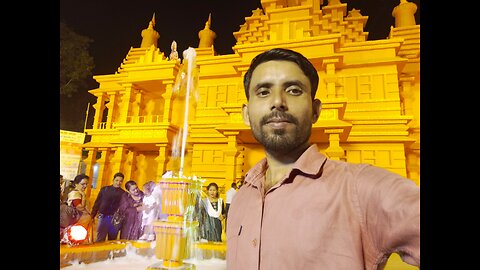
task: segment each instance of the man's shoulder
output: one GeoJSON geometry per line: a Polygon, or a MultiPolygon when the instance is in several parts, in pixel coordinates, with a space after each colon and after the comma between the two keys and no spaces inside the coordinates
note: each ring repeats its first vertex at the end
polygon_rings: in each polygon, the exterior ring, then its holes
{"type": "Polygon", "coordinates": [[[355,180],[354,182],[358,183],[362,183],[362,185],[369,183],[372,185],[377,185],[381,181],[395,181],[399,179],[407,180],[407,178],[395,172],[379,166],[367,163],[357,163],[344,161],[334,160],[330,160],[327,162],[328,170],[328,175],[332,176],[344,175],[343,179],[350,179],[355,180]]]}

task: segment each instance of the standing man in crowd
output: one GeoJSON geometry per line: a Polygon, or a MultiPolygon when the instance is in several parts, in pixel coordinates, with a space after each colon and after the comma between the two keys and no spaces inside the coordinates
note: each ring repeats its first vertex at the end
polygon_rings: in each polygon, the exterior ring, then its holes
{"type": "Polygon", "coordinates": [[[114,175],[112,185],[102,187],[94,203],[91,214],[93,220],[98,212],[98,216],[97,235],[95,242],[102,242],[106,240],[117,240],[118,231],[112,224],[111,220],[113,215],[118,208],[120,203],[120,199],[125,192],[121,187],[124,179],[124,175],[119,172],[114,175]]]}
{"type": "Polygon", "coordinates": [[[250,127],[255,138],[264,148],[266,156],[247,172],[242,188],[237,191],[229,210],[227,237],[227,266],[228,270],[309,269],[334,270],[339,269],[383,269],[391,253],[398,253],[404,262],[420,267],[420,189],[414,182],[390,171],[367,164],[356,164],[330,159],[320,152],[316,145],[309,142],[312,126],[320,117],[321,101],[315,98],[319,79],[317,71],[311,62],[300,53],[286,49],[271,49],[256,56],[245,75],[244,84],[248,105],[244,105],[242,113],[245,124],[250,127]]]}

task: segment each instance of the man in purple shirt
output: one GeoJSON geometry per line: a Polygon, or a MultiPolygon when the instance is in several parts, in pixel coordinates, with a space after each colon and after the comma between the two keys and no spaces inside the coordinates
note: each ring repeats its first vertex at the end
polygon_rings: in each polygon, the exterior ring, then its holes
{"type": "Polygon", "coordinates": [[[243,118],[246,125],[250,126],[254,137],[263,145],[266,156],[246,173],[243,187],[238,190],[230,206],[227,230],[227,269],[232,270],[308,269],[337,270],[382,269],[391,253],[398,253],[404,262],[420,267],[420,189],[414,182],[390,171],[367,164],[355,164],[329,159],[318,150],[317,145],[309,142],[312,125],[318,120],[322,102],[315,97],[319,79],[316,69],[304,56],[294,51],[283,49],[273,49],[260,54],[253,59],[243,80],[248,104],[243,106],[243,118]]]}

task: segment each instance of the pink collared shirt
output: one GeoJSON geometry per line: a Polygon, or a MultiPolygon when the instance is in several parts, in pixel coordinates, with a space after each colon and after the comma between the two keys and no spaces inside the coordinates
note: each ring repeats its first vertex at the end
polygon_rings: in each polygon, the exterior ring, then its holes
{"type": "Polygon", "coordinates": [[[265,158],[248,171],[242,186],[237,192],[230,207],[227,228],[227,270],[288,270],[297,269],[346,270],[375,269],[384,265],[391,253],[398,253],[406,263],[420,266],[420,189],[413,181],[384,169],[365,164],[355,164],[327,159],[323,154],[319,153],[316,145],[312,145],[303,153],[287,176],[269,190],[264,197],[263,184],[268,166],[265,158]]]}

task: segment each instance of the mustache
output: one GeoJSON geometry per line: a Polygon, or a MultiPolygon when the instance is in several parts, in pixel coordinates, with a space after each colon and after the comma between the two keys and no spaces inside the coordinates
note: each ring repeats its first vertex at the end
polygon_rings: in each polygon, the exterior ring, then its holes
{"type": "Polygon", "coordinates": [[[260,121],[260,124],[263,125],[267,124],[270,120],[275,118],[277,119],[281,119],[294,124],[298,125],[298,120],[293,116],[282,111],[275,111],[271,113],[262,117],[260,121]]]}

